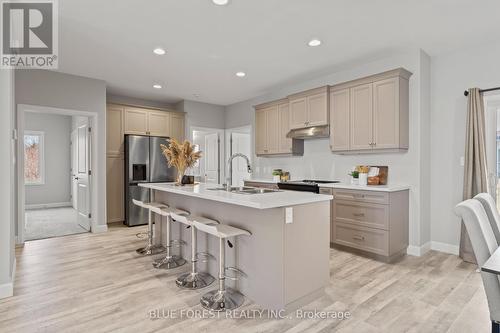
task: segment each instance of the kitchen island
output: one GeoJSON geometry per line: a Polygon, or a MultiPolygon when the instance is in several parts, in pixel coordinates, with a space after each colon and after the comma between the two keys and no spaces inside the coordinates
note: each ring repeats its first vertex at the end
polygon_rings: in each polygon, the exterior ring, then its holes
{"type": "MultiPolygon", "coordinates": [[[[139,185],[153,190],[155,201],[165,203],[172,207],[183,209],[193,214],[200,215],[249,231],[251,235],[229,239],[233,247],[226,246],[226,266],[233,266],[243,271],[247,275],[236,282],[225,281],[231,287],[238,290],[262,309],[292,311],[323,295],[324,289],[329,284],[329,245],[330,223],[330,201],[334,198],[329,195],[290,191],[281,191],[253,194],[243,194],[214,189],[218,185],[206,184],[179,186],[170,183],[152,183],[139,185]]],[[[190,229],[179,223],[174,222],[171,229],[172,239],[179,238],[186,242],[188,246],[183,246],[178,254],[189,261],[190,255],[190,229]]],[[[218,259],[218,239],[198,231],[198,252],[208,252],[218,259]]],[[[210,260],[199,264],[199,269],[207,271],[216,278],[218,270],[217,260],[210,260]]],[[[189,269],[187,265],[177,270],[182,271],[189,269]]],[[[217,283],[207,288],[217,288],[217,283]]],[[[160,235],[164,236],[160,224],[160,235]]]]}

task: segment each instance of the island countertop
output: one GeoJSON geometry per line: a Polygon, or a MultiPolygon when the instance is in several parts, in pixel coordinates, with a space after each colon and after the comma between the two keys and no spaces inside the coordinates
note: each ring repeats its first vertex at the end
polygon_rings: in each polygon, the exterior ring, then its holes
{"type": "Polygon", "coordinates": [[[220,187],[220,185],[214,184],[208,184],[202,183],[195,185],[178,186],[173,183],[141,183],[139,186],[155,190],[183,195],[237,205],[259,209],[266,209],[293,206],[332,200],[333,196],[329,195],[317,194],[308,192],[290,191],[283,191],[259,194],[242,194],[229,192],[221,190],[210,190],[210,188],[220,187]]]}

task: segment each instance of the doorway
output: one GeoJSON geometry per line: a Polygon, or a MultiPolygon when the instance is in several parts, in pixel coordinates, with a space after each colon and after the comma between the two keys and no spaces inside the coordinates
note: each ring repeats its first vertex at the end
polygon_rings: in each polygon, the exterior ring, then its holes
{"type": "MultiPolygon", "coordinates": [[[[229,129],[226,132],[226,147],[228,147],[227,152],[227,160],[233,153],[242,153],[248,157],[252,163],[251,142],[251,126],[244,126],[246,127],[241,127],[229,129]]],[[[233,172],[232,177],[232,184],[236,186],[244,186],[244,180],[249,178],[250,176],[247,169],[246,161],[240,158],[237,158],[232,161],[232,168],[233,172]]]]}
{"type": "Polygon", "coordinates": [[[190,171],[198,181],[211,184],[222,184],[224,181],[224,147],[222,143],[224,137],[225,129],[193,127],[190,130],[191,139],[197,150],[203,151],[202,156],[194,167],[190,171]]]}
{"type": "Polygon", "coordinates": [[[18,153],[19,215],[18,242],[28,241],[88,232],[91,230],[91,159],[92,133],[91,126],[94,119],[83,112],[22,105],[18,107],[18,153]]]}

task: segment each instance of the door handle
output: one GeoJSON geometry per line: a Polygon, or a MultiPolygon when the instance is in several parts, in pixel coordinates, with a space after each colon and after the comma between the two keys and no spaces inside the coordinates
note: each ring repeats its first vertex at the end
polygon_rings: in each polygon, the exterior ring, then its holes
{"type": "Polygon", "coordinates": [[[79,177],[74,177],[75,180],[79,180],[79,177]]]}

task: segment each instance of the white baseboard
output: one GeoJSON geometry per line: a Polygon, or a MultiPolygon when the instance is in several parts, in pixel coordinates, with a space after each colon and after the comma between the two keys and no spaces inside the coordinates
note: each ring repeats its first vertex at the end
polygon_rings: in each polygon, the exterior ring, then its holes
{"type": "Polygon", "coordinates": [[[9,297],[13,296],[14,283],[16,271],[17,261],[15,257],[12,268],[11,281],[11,282],[3,284],[0,285],[0,299],[9,297]]]}
{"type": "Polygon", "coordinates": [[[91,227],[91,232],[94,233],[103,233],[108,231],[108,226],[106,225],[95,225],[91,227]]]}
{"type": "Polygon", "coordinates": [[[409,245],[407,249],[407,254],[410,255],[417,256],[421,256],[428,252],[431,248],[431,242],[427,242],[421,246],[409,245]]]}
{"type": "Polygon", "coordinates": [[[72,202],[59,202],[61,203],[57,203],[37,204],[26,204],[25,207],[26,210],[42,209],[55,208],[66,207],[70,207],[72,206],[72,202]]]}
{"type": "Polygon", "coordinates": [[[459,246],[445,243],[433,241],[431,243],[431,249],[437,251],[455,255],[459,255],[459,246]]]}
{"type": "Polygon", "coordinates": [[[421,246],[409,245],[407,249],[407,254],[415,256],[421,256],[428,252],[429,250],[433,250],[441,252],[455,255],[459,255],[459,247],[455,245],[440,242],[432,241],[428,242],[421,246]]]}

